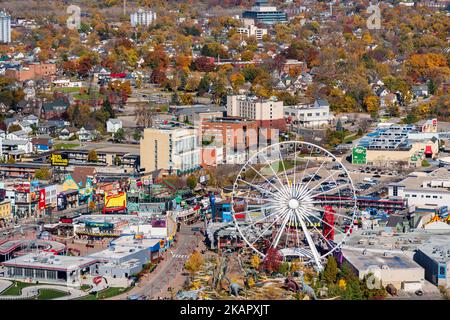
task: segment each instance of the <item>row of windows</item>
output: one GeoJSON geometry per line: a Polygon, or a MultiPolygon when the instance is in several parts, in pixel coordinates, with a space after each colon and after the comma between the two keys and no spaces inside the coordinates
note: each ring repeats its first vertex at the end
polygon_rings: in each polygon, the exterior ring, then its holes
{"type": "MultiPolygon", "coordinates": [[[[439,199],[443,199],[443,196],[439,196],[435,195],[431,196],[432,195],[421,195],[420,198],[428,198],[439,199]]],[[[405,194],[405,197],[408,198],[408,197],[417,198],[417,194],[405,194]]],[[[395,193],[394,194],[395,196],[395,193]]]]}

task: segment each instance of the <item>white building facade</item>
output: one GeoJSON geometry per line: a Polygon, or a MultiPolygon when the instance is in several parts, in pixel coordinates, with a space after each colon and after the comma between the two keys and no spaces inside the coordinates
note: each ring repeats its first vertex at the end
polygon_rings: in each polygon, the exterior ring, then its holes
{"type": "Polygon", "coordinates": [[[133,27],[140,26],[148,26],[153,23],[154,20],[156,20],[156,13],[150,10],[145,10],[141,8],[135,12],[131,14],[130,15],[130,20],[131,24],[133,27]]]}
{"type": "Polygon", "coordinates": [[[2,11],[0,13],[0,43],[10,43],[11,41],[11,18],[6,12],[2,11]]]}
{"type": "Polygon", "coordinates": [[[294,124],[299,124],[302,126],[309,128],[318,128],[323,127],[329,125],[333,117],[330,111],[330,106],[327,101],[323,100],[316,100],[313,105],[306,105],[288,106],[284,107],[284,116],[291,119],[294,124]]]}

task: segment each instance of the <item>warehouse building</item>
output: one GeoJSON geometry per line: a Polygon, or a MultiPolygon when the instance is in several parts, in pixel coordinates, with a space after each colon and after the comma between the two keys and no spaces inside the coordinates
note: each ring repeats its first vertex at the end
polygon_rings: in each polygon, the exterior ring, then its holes
{"type": "Polygon", "coordinates": [[[419,264],[425,269],[425,279],[438,286],[449,287],[450,283],[450,275],[448,271],[450,266],[450,245],[447,238],[447,243],[439,241],[432,241],[423,245],[419,247],[414,256],[414,260],[419,264]]]}
{"type": "Polygon", "coordinates": [[[382,286],[392,285],[407,292],[414,292],[422,288],[425,277],[425,273],[423,268],[413,260],[407,256],[400,253],[396,253],[362,249],[360,250],[356,249],[352,250],[348,249],[342,249],[343,258],[353,269],[360,279],[364,279],[365,276],[371,273],[380,281],[382,286]]]}

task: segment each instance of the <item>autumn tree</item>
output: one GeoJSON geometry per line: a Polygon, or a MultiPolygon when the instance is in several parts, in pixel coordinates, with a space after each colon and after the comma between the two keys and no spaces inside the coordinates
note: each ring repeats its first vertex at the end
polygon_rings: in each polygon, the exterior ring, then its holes
{"type": "Polygon", "coordinates": [[[185,266],[184,266],[186,270],[190,272],[191,274],[192,275],[199,271],[204,262],[204,259],[200,252],[199,253],[196,249],[190,256],[188,260],[186,261],[185,266]]]}
{"type": "Polygon", "coordinates": [[[49,168],[43,167],[44,168],[37,169],[35,172],[34,178],[38,180],[48,180],[50,179],[52,175],[49,168]]]}
{"type": "Polygon", "coordinates": [[[90,150],[88,154],[87,160],[89,161],[87,162],[97,162],[99,160],[98,157],[97,152],[94,150],[90,150]]]}
{"type": "Polygon", "coordinates": [[[197,185],[197,179],[194,175],[190,175],[187,179],[187,185],[192,191],[197,185]]]}
{"type": "Polygon", "coordinates": [[[327,259],[327,263],[322,275],[322,276],[324,280],[327,284],[331,284],[336,282],[336,278],[339,271],[337,266],[337,262],[333,256],[329,255],[327,259]]]}
{"type": "Polygon", "coordinates": [[[263,266],[266,271],[270,273],[278,271],[282,261],[282,257],[279,251],[275,248],[271,247],[272,248],[269,248],[263,261],[263,266]]]}
{"type": "Polygon", "coordinates": [[[378,115],[380,105],[380,101],[378,97],[374,95],[369,95],[364,98],[364,106],[367,112],[372,115],[373,119],[374,118],[378,115]]]}

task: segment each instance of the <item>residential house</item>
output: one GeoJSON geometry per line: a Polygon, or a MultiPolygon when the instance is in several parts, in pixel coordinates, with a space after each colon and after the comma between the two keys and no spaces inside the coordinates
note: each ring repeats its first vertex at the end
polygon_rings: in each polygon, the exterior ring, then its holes
{"type": "Polygon", "coordinates": [[[51,150],[53,145],[53,140],[50,138],[46,138],[38,137],[36,138],[32,138],[31,141],[33,145],[34,150],[37,152],[44,152],[49,151],[51,150]]]}
{"type": "Polygon", "coordinates": [[[94,140],[95,139],[97,134],[96,134],[95,130],[86,130],[83,126],[77,133],[79,141],[85,142],[94,140]]]}
{"type": "Polygon", "coordinates": [[[108,134],[109,133],[115,133],[120,129],[122,128],[122,121],[118,119],[109,119],[106,124],[108,134]]]}
{"type": "Polygon", "coordinates": [[[62,99],[57,99],[51,102],[47,102],[42,105],[41,112],[41,117],[47,120],[54,119],[58,119],[62,118],[62,116],[67,110],[69,106],[69,104],[66,100],[62,99]]]}
{"type": "Polygon", "coordinates": [[[426,84],[422,84],[420,85],[416,85],[412,86],[411,91],[413,95],[414,98],[416,99],[420,97],[425,97],[429,95],[429,90],[427,85],[426,84]]]}
{"type": "Polygon", "coordinates": [[[64,140],[69,140],[73,137],[75,136],[78,131],[78,129],[74,127],[65,127],[67,128],[63,128],[59,133],[59,139],[64,140]]]}

